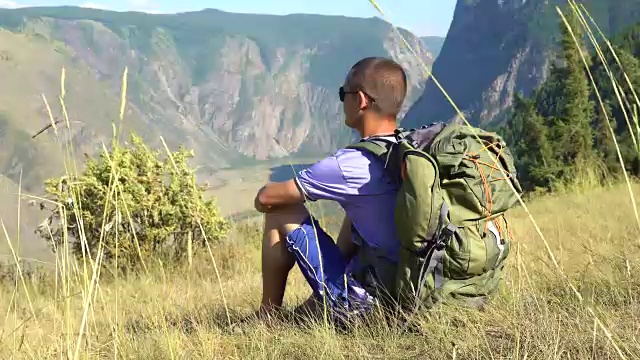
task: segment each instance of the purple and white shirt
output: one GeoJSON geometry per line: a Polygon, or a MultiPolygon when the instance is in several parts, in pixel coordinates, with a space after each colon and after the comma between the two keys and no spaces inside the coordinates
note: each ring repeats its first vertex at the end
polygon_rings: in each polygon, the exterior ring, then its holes
{"type": "MultiPolygon", "coordinates": [[[[311,201],[322,200],[332,200],[339,203],[352,223],[357,232],[368,245],[379,249],[393,261],[397,261],[397,255],[400,243],[397,237],[394,217],[397,191],[397,186],[386,176],[383,163],[373,155],[363,150],[351,149],[341,149],[334,154],[301,171],[295,179],[307,199],[311,201]]],[[[353,238],[356,243],[358,237],[354,234],[353,238]]]]}

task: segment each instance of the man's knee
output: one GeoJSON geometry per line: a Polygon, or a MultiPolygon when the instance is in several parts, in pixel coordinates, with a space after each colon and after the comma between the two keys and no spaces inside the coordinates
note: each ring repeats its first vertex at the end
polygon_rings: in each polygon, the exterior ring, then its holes
{"type": "Polygon", "coordinates": [[[278,229],[279,232],[284,235],[292,231],[301,225],[310,215],[304,204],[297,204],[278,208],[266,214],[266,221],[269,227],[278,229]]]}

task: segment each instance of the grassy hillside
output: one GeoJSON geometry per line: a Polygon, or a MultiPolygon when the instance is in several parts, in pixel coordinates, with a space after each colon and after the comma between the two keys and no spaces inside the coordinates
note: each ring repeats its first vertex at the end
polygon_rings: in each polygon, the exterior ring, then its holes
{"type": "MultiPolygon", "coordinates": [[[[102,274],[93,305],[87,313],[86,328],[88,335],[79,348],[81,357],[156,358],[293,358],[318,357],[335,359],[368,357],[411,358],[462,358],[466,359],[511,358],[545,359],[552,358],[619,358],[614,346],[628,359],[640,356],[640,347],[637,342],[638,277],[633,275],[640,264],[638,228],[633,217],[626,187],[616,187],[579,194],[562,195],[535,200],[528,205],[559,265],[559,270],[554,267],[530,220],[523,210],[517,208],[509,217],[517,242],[510,257],[504,286],[499,295],[484,312],[443,308],[416,318],[419,332],[412,332],[377,322],[371,327],[354,328],[348,335],[336,332],[318,320],[299,325],[283,324],[270,328],[260,325],[249,325],[244,334],[229,332],[227,314],[233,322],[255,310],[260,296],[259,224],[238,224],[227,241],[214,247],[212,251],[222,282],[218,283],[210,256],[199,257],[192,268],[168,268],[153,264],[148,274],[114,279],[107,273],[102,274]],[[567,285],[567,280],[574,284],[583,299],[581,303],[567,285]],[[596,323],[589,309],[593,310],[611,337],[596,323]]],[[[27,296],[19,279],[16,284],[14,269],[7,268],[0,289],[0,312],[6,314],[0,327],[0,355],[4,358],[58,358],[74,352],[88,286],[81,276],[69,275],[68,283],[40,277],[26,278],[27,296]],[[29,300],[36,315],[33,319],[29,300]]],[[[285,302],[289,308],[299,304],[310,292],[296,269],[285,302]]],[[[640,186],[634,185],[633,192],[640,193],[640,186]]]]}

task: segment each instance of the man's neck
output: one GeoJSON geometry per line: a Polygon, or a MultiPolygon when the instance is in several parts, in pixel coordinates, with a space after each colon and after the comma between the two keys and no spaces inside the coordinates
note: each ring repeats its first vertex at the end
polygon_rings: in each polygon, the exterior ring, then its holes
{"type": "Polygon", "coordinates": [[[395,119],[386,119],[384,120],[379,120],[368,126],[365,124],[364,128],[360,132],[361,138],[367,138],[377,136],[392,135],[397,127],[395,119]]]}

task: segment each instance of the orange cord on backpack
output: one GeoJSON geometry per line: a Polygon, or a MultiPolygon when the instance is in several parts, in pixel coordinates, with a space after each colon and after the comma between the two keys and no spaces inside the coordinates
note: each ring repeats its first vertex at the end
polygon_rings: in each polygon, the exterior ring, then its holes
{"type": "MultiPolygon", "coordinates": [[[[467,153],[468,160],[472,161],[475,164],[477,169],[480,174],[484,187],[487,203],[485,207],[487,214],[487,218],[490,218],[493,205],[493,200],[492,193],[489,186],[489,181],[488,181],[484,171],[480,165],[488,166],[490,169],[489,177],[490,179],[494,171],[499,171],[503,170],[508,176],[504,178],[492,179],[492,181],[508,180],[513,175],[505,170],[498,167],[498,158],[501,156],[503,148],[501,146],[493,164],[489,164],[480,160],[480,153],[500,143],[495,142],[484,147],[477,153],[467,153]]],[[[500,223],[496,221],[493,221],[500,235],[503,236],[502,227],[500,223]]],[[[503,216],[507,233],[510,238],[512,236],[507,224],[503,216]]],[[[488,222],[486,222],[484,231],[488,231],[488,222]]]]}

